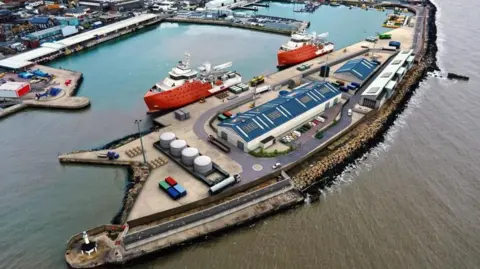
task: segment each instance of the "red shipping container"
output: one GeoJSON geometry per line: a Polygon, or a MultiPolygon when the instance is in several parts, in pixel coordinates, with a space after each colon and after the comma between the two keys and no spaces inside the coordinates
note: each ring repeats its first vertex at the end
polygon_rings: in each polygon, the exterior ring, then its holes
{"type": "Polygon", "coordinates": [[[177,184],[177,182],[171,177],[167,177],[165,180],[169,185],[173,187],[173,186],[177,184]]]}
{"type": "Polygon", "coordinates": [[[223,111],[223,115],[229,118],[232,116],[232,113],[228,111],[224,112],[223,111]]]}
{"type": "Polygon", "coordinates": [[[31,89],[29,83],[23,82],[10,82],[10,81],[0,85],[0,97],[9,98],[18,98],[23,96],[28,93],[31,89]]]}

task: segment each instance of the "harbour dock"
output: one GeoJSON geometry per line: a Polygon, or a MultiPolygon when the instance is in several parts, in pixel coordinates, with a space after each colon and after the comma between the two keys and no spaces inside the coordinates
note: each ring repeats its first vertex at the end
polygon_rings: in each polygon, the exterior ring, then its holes
{"type": "Polygon", "coordinates": [[[47,42],[43,44],[38,48],[0,60],[0,68],[12,71],[5,73],[4,78],[12,81],[29,83],[38,79],[22,79],[17,77],[17,73],[28,70],[40,70],[49,74],[54,78],[47,83],[43,82],[36,82],[31,84],[32,92],[17,100],[13,100],[16,104],[0,110],[0,119],[13,114],[26,108],[37,108],[54,109],[75,110],[84,108],[90,106],[90,101],[85,97],[74,96],[83,79],[82,73],[73,71],[48,67],[40,64],[87,49],[96,45],[136,31],[163,21],[165,16],[159,16],[147,13],[89,31],[70,37],[66,38],[54,43],[47,42]],[[47,94],[40,98],[36,98],[36,94],[43,94],[52,88],[62,89],[59,93],[54,96],[47,94]]]}
{"type": "MultiPolygon", "coordinates": [[[[17,100],[18,104],[11,106],[0,111],[0,119],[26,108],[39,108],[58,109],[75,110],[84,108],[89,106],[90,102],[88,98],[74,96],[83,79],[82,73],[68,70],[53,68],[41,65],[35,65],[31,66],[31,70],[40,70],[49,74],[52,78],[45,81],[39,81],[31,85],[31,92],[17,100]],[[47,95],[40,98],[36,98],[36,94],[47,92],[51,88],[61,89],[55,96],[47,95]]],[[[11,73],[4,74],[4,79],[10,79],[19,82],[25,82],[29,83],[34,80],[28,79],[22,79],[11,73]]]]}
{"type": "MultiPolygon", "coordinates": [[[[400,83],[399,94],[385,104],[385,109],[371,109],[358,105],[361,95],[401,51],[381,49],[388,46],[389,40],[381,40],[374,44],[363,41],[295,66],[264,76],[264,85],[270,86],[270,90],[255,95],[256,88],[252,87],[230,99],[232,92],[222,96],[213,96],[182,108],[192,116],[187,119],[178,121],[172,112],[154,118],[155,122],[165,127],[159,131],[155,131],[111,149],[76,152],[59,156],[59,162],[117,165],[141,168],[146,171],[135,180],[142,183],[128,201],[129,205],[120,224],[101,226],[85,232],[97,243],[99,253],[88,257],[78,251],[82,238],[81,234],[75,235],[68,243],[65,258],[73,268],[88,268],[106,264],[118,264],[158,250],[162,250],[247,221],[284,209],[302,202],[304,197],[296,190],[306,186],[309,181],[302,181],[302,176],[289,176],[290,171],[315,154],[351,133],[361,134],[356,128],[372,127],[373,131],[368,133],[375,135],[384,120],[403,97],[419,71],[415,68],[408,72],[406,82],[400,83]],[[258,158],[231,144],[229,153],[220,150],[209,142],[209,136],[216,136],[219,121],[217,116],[225,111],[237,114],[262,105],[279,96],[280,91],[288,92],[299,87],[317,82],[334,82],[339,79],[332,77],[325,78],[318,75],[322,66],[329,66],[333,74],[349,60],[373,59],[379,63],[357,91],[342,93],[340,101],[325,109],[322,114],[325,121],[319,124],[310,132],[304,133],[299,140],[299,146],[292,152],[273,158],[258,158]],[[154,146],[164,133],[172,133],[176,139],[185,141],[188,146],[195,148],[203,155],[207,156],[230,175],[241,175],[241,181],[217,194],[209,193],[209,187],[183,168],[179,167],[178,162],[154,146]],[[159,181],[171,176],[187,189],[188,194],[177,200],[171,199],[159,190],[159,181]],[[119,154],[118,158],[106,159],[102,157],[108,150],[119,154]],[[298,70],[302,65],[308,65],[308,69],[298,70]],[[142,165],[144,153],[148,163],[142,165]],[[316,132],[322,132],[322,137],[315,137],[316,132]],[[281,169],[275,168],[277,162],[281,163],[281,169]]],[[[424,21],[418,19],[415,28],[404,26],[389,32],[394,40],[400,42],[408,55],[423,44],[424,38],[414,41],[414,35],[421,33],[424,21]]],[[[335,162],[341,162],[354,147],[344,147],[340,143],[328,150],[341,149],[342,156],[332,155],[335,162]]],[[[305,175],[310,181],[334,166],[334,161],[323,168],[311,171],[305,175]]],[[[283,150],[279,143],[271,148],[283,150]]],[[[279,109],[278,115],[290,112],[279,109]]],[[[311,100],[323,94],[312,95],[311,100]]],[[[361,135],[361,139],[368,139],[367,135],[361,135]]]]}

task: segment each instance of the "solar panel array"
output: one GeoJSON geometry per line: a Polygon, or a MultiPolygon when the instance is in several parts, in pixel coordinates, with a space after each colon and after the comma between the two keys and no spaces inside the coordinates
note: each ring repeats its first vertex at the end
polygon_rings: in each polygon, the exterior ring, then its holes
{"type": "Polygon", "coordinates": [[[272,130],[313,108],[341,94],[341,92],[328,82],[312,82],[305,85],[285,96],[280,96],[268,102],[243,113],[239,113],[232,119],[225,120],[218,125],[220,126],[229,127],[246,141],[250,141],[272,130]]]}

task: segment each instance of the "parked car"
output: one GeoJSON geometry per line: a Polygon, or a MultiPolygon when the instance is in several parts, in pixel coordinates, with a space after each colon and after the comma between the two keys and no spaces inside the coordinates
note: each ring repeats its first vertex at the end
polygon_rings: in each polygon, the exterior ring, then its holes
{"type": "Polygon", "coordinates": [[[352,116],[352,112],[353,114],[352,109],[348,109],[347,114],[348,116],[352,116]]]}
{"type": "Polygon", "coordinates": [[[272,166],[272,169],[276,169],[280,167],[281,165],[282,164],[278,162],[276,163],[272,166]]]}

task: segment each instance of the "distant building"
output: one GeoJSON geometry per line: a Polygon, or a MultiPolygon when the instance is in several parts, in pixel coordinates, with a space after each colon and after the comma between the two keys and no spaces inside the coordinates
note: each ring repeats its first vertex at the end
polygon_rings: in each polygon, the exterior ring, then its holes
{"type": "Polygon", "coordinates": [[[14,21],[15,20],[15,16],[13,15],[11,11],[7,10],[0,10],[0,23],[9,23],[14,21]]]}
{"type": "Polygon", "coordinates": [[[205,5],[206,8],[210,9],[214,8],[218,8],[230,5],[237,2],[236,0],[212,0],[214,1],[207,2],[205,5]]]}
{"type": "Polygon", "coordinates": [[[37,40],[41,43],[50,42],[56,41],[64,38],[65,37],[78,33],[76,26],[66,25],[58,25],[60,26],[55,26],[50,28],[35,32],[29,34],[25,37],[29,40],[37,40]]]}
{"type": "Polygon", "coordinates": [[[41,43],[53,41],[60,39],[63,37],[62,32],[62,26],[55,26],[50,28],[35,32],[28,34],[26,37],[31,40],[39,40],[40,42],[41,43]]]}
{"type": "Polygon", "coordinates": [[[248,152],[267,145],[271,145],[276,138],[313,118],[333,106],[340,102],[342,93],[328,82],[311,82],[297,88],[288,94],[280,96],[268,102],[243,113],[239,113],[233,117],[220,123],[217,129],[218,136],[244,151],[248,152]]]}
{"type": "Polygon", "coordinates": [[[413,50],[409,50],[407,51],[402,51],[398,53],[375,79],[362,94],[360,102],[361,105],[367,107],[374,109],[381,107],[385,101],[389,99],[395,92],[398,82],[402,80],[407,71],[412,67],[414,59],[413,50]]]}
{"type": "Polygon", "coordinates": [[[123,11],[135,9],[144,7],[144,0],[82,0],[78,2],[80,6],[88,7],[94,10],[108,11],[109,10],[116,10],[123,11]]]}
{"type": "Polygon", "coordinates": [[[87,15],[87,13],[89,10],[89,8],[79,7],[75,8],[69,9],[66,10],[64,15],[67,17],[72,17],[81,19],[82,18],[87,15]]]}
{"type": "Polygon", "coordinates": [[[30,19],[30,23],[33,25],[38,29],[46,29],[52,27],[56,25],[55,20],[49,17],[43,17],[37,16],[39,17],[34,17],[30,19]]]}
{"type": "Polygon", "coordinates": [[[79,26],[80,25],[80,21],[79,18],[75,17],[56,17],[57,22],[61,25],[79,26]]]}
{"type": "Polygon", "coordinates": [[[353,82],[361,84],[372,74],[375,69],[377,65],[369,60],[362,58],[354,59],[348,61],[341,67],[336,71],[334,73],[333,77],[340,80],[349,82],[353,82]]]}

